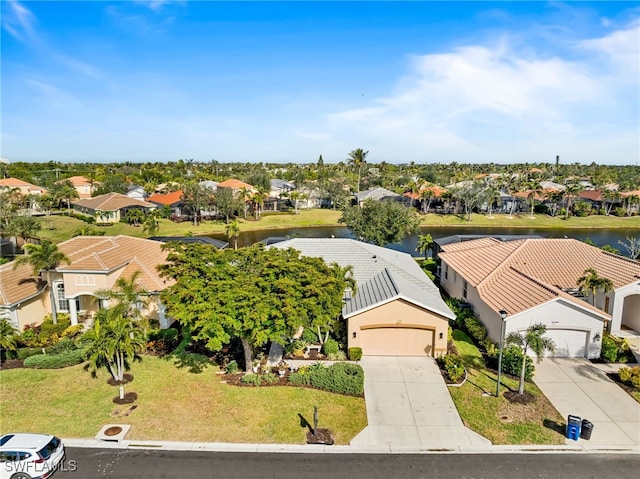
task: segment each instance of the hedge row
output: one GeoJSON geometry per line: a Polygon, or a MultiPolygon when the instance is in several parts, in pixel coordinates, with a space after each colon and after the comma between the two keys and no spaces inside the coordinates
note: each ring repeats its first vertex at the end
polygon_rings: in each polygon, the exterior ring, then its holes
{"type": "Polygon", "coordinates": [[[310,385],[317,388],[340,394],[358,396],[364,394],[364,373],[361,366],[349,363],[336,363],[328,367],[318,363],[311,366],[299,368],[297,372],[293,373],[289,376],[289,383],[296,385],[310,385]]]}
{"type": "Polygon", "coordinates": [[[83,360],[84,350],[79,349],[56,354],[40,354],[28,357],[24,362],[24,366],[28,368],[43,369],[57,369],[75,365],[81,363],[83,360]]]}
{"type": "Polygon", "coordinates": [[[465,370],[463,361],[461,357],[453,354],[447,354],[436,359],[444,370],[447,376],[451,382],[455,383],[459,381],[464,375],[465,370]]]}

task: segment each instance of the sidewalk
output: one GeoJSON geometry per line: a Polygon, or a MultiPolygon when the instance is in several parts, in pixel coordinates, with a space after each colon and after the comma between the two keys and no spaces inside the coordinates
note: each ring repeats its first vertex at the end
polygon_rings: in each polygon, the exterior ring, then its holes
{"type": "Polygon", "coordinates": [[[229,443],[175,442],[151,441],[103,441],[92,439],[63,438],[62,440],[66,448],[90,448],[195,451],[202,451],[232,453],[281,453],[316,454],[320,453],[335,454],[482,454],[493,453],[502,454],[525,453],[559,453],[636,454],[640,455],[640,447],[610,447],[591,445],[586,441],[573,445],[504,445],[460,446],[449,449],[430,449],[394,446],[367,446],[337,445],[331,446],[299,444],[251,444],[229,443]]]}

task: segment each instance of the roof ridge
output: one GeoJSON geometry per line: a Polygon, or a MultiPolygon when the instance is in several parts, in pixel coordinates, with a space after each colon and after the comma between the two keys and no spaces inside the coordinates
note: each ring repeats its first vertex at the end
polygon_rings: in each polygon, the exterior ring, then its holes
{"type": "Polygon", "coordinates": [[[628,263],[630,263],[634,265],[640,265],[640,261],[617,254],[602,250],[600,250],[601,254],[612,257],[618,260],[622,260],[628,263]]]}
{"type": "Polygon", "coordinates": [[[507,245],[514,244],[518,242],[522,242],[514,248],[494,270],[489,273],[486,277],[479,281],[477,287],[481,287],[485,282],[487,282],[494,277],[500,272],[506,268],[511,268],[511,265],[507,265],[507,263],[513,256],[516,253],[524,246],[529,239],[518,240],[514,240],[509,242],[505,242],[498,240],[494,238],[489,238],[495,240],[499,243],[503,245],[507,245]]]}
{"type": "Polygon", "coordinates": [[[150,272],[146,265],[139,259],[137,255],[136,256],[135,254],[129,263],[130,264],[134,262],[141,267],[141,268],[153,281],[156,285],[161,286],[162,286],[160,283],[157,279],[156,280],[157,276],[154,272],[150,272]]]}

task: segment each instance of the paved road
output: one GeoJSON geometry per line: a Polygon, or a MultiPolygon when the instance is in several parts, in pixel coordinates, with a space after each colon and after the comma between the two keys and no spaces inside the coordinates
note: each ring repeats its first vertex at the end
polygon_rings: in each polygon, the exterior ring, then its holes
{"type": "Polygon", "coordinates": [[[249,478],[306,479],[348,478],[353,479],[397,478],[480,479],[514,479],[545,478],[580,479],[597,478],[636,479],[640,458],[639,454],[595,454],[551,453],[529,454],[525,453],[505,454],[427,454],[423,455],[331,454],[246,453],[197,452],[157,450],[67,448],[66,470],[55,473],[53,479],[102,479],[106,478],[129,479],[191,478],[202,479],[245,479],[249,478]]]}

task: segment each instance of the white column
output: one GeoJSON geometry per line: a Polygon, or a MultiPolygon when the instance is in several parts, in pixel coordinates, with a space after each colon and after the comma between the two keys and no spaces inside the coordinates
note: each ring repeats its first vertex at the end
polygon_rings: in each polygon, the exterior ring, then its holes
{"type": "Polygon", "coordinates": [[[71,325],[77,325],[78,323],[77,310],[75,298],[70,298],[69,301],[69,309],[71,325]]]}

